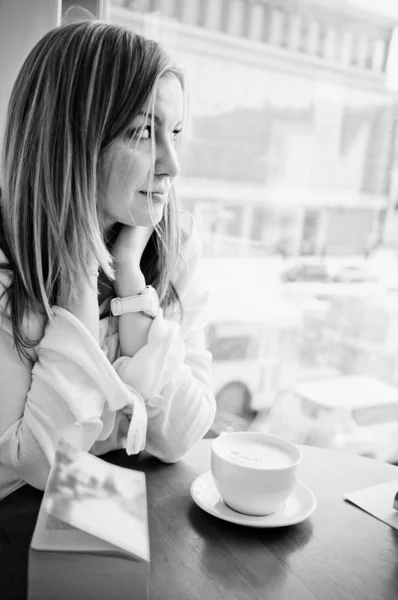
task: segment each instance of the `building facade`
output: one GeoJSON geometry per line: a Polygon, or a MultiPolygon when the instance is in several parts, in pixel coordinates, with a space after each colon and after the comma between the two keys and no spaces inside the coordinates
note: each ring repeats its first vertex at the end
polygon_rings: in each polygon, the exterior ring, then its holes
{"type": "Polygon", "coordinates": [[[386,86],[388,53],[397,20],[363,10],[343,0],[112,0],[110,18],[163,43],[187,73],[190,91],[189,129],[179,190],[183,205],[195,214],[208,255],[224,256],[237,255],[300,254],[340,255],[365,254],[381,239],[392,203],[391,175],[396,143],[397,95],[386,86]]]}

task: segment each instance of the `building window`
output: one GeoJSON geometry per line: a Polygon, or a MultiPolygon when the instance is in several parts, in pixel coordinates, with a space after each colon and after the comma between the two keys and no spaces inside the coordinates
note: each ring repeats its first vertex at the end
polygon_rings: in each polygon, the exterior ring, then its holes
{"type": "Polygon", "coordinates": [[[303,18],[300,31],[298,48],[299,52],[301,52],[305,53],[307,48],[308,43],[309,29],[309,23],[308,19],[304,18],[303,18]]]}
{"type": "Polygon", "coordinates": [[[367,58],[368,52],[369,40],[367,36],[363,34],[362,33],[359,37],[358,42],[358,66],[362,68],[366,68],[367,64],[367,58]]]}
{"type": "Polygon", "coordinates": [[[220,31],[222,22],[222,13],[223,5],[222,0],[208,0],[206,3],[204,26],[206,29],[220,31]]]}
{"type": "Polygon", "coordinates": [[[183,0],[180,0],[181,20],[185,23],[195,26],[199,25],[199,20],[201,0],[191,0],[187,2],[183,0]]]}
{"type": "Polygon", "coordinates": [[[201,27],[205,27],[206,17],[207,4],[207,0],[200,0],[199,4],[198,25],[201,27]]]}
{"type": "Polygon", "coordinates": [[[318,54],[317,49],[318,51],[319,33],[319,23],[316,21],[311,21],[309,25],[309,29],[308,34],[306,51],[309,55],[314,56],[318,54]]]}
{"type": "Polygon", "coordinates": [[[270,20],[270,32],[269,41],[271,45],[281,46],[284,36],[285,25],[286,19],[286,14],[281,10],[276,9],[271,11],[270,20]]]}
{"type": "Polygon", "coordinates": [[[359,40],[358,36],[353,34],[352,38],[351,49],[349,64],[353,66],[357,66],[358,64],[359,52],[359,40]]]}
{"type": "Polygon", "coordinates": [[[386,42],[382,39],[376,39],[373,49],[373,70],[379,71],[383,71],[385,66],[386,50],[386,42]]]}
{"type": "Polygon", "coordinates": [[[373,68],[373,64],[374,48],[375,40],[371,38],[372,39],[368,39],[367,49],[366,56],[366,60],[365,64],[366,68],[372,70],[373,68]]]}
{"type": "Polygon", "coordinates": [[[262,41],[264,36],[264,15],[265,9],[264,5],[257,2],[249,3],[247,17],[247,37],[252,40],[257,41],[262,41]]]}
{"type": "Polygon", "coordinates": [[[243,33],[243,29],[245,9],[245,2],[242,0],[228,0],[226,4],[227,8],[226,13],[226,30],[229,34],[237,36],[241,36],[243,33]]]}
{"type": "Polygon", "coordinates": [[[321,23],[318,26],[318,37],[317,50],[316,52],[317,56],[322,57],[322,59],[325,55],[326,47],[326,41],[327,29],[325,25],[321,23]]]}
{"type": "Polygon", "coordinates": [[[336,48],[337,34],[335,28],[332,27],[328,27],[325,33],[325,38],[324,57],[329,60],[333,61],[336,60],[336,48]]]}
{"type": "MultiPolygon", "coordinates": [[[[164,17],[171,19],[178,17],[178,0],[161,0],[161,2],[158,2],[158,8],[164,17]]],[[[150,4],[147,1],[146,4],[150,4]]]]}
{"type": "Polygon", "coordinates": [[[352,53],[353,41],[353,36],[351,31],[345,30],[343,33],[341,41],[341,50],[340,59],[343,65],[347,66],[351,64],[352,53]]]}
{"type": "Polygon", "coordinates": [[[290,14],[289,24],[288,45],[289,49],[295,51],[299,51],[300,42],[300,38],[302,27],[302,18],[297,14],[290,14]]]}

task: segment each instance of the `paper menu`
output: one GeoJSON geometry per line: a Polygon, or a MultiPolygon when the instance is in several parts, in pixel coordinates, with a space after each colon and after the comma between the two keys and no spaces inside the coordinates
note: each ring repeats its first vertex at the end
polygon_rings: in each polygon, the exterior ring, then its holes
{"type": "Polygon", "coordinates": [[[398,478],[391,481],[345,494],[344,498],[376,518],[385,523],[398,530],[398,510],[393,508],[394,498],[398,491],[398,478]]]}

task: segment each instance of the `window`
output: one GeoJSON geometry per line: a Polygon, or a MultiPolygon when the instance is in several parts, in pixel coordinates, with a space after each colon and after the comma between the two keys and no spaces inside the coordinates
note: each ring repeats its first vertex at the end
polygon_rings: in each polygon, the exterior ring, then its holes
{"type": "Polygon", "coordinates": [[[373,69],[377,71],[382,71],[385,65],[386,55],[386,45],[384,39],[377,39],[374,44],[373,51],[373,69]]]}
{"type": "Polygon", "coordinates": [[[258,41],[262,41],[264,38],[265,7],[262,3],[261,3],[255,2],[250,4],[248,8],[247,19],[248,25],[247,30],[247,37],[253,40],[258,41]]]}
{"type": "Polygon", "coordinates": [[[230,337],[231,338],[221,338],[213,340],[209,345],[209,349],[213,356],[213,360],[218,361],[233,361],[239,359],[244,359],[248,358],[248,351],[251,341],[249,337],[234,338],[230,337]]]}
{"type": "Polygon", "coordinates": [[[182,22],[188,25],[198,25],[199,21],[200,7],[200,0],[192,0],[189,2],[180,2],[179,7],[179,15],[182,22]]]}
{"type": "MultiPolygon", "coordinates": [[[[373,1],[371,13],[360,0],[351,4],[350,14],[342,10],[343,2],[249,0],[63,0],[59,10],[53,0],[25,4],[22,16],[10,1],[2,3],[1,35],[2,79],[0,115],[2,129],[8,94],[20,64],[37,39],[56,24],[69,7],[77,4],[93,13],[161,41],[188,75],[190,95],[188,142],[181,158],[182,176],[176,185],[182,208],[193,213],[203,245],[203,272],[211,287],[208,340],[217,367],[225,363],[219,390],[233,384],[251,408],[251,419],[256,411],[267,416],[276,398],[283,398],[280,418],[299,408],[309,417],[325,416],[325,409],[306,399],[301,405],[293,391],[296,382],[365,376],[398,394],[398,191],[397,163],[398,133],[398,81],[395,68],[386,82],[389,58],[398,59],[392,40],[397,31],[398,21],[393,15],[379,13],[379,0],[373,1]],[[229,328],[218,330],[215,314],[225,308],[225,289],[228,293],[228,308],[236,316],[229,328]],[[249,331],[241,324],[242,314],[250,323],[249,331]],[[291,268],[290,259],[301,266],[291,268]],[[375,280],[365,273],[377,273],[375,280]]],[[[352,419],[359,428],[398,423],[398,409],[394,403],[382,402],[377,390],[378,404],[352,409],[352,419]]],[[[228,412],[228,400],[230,391],[223,394],[223,410],[228,412]]]]}
{"type": "Polygon", "coordinates": [[[239,36],[243,35],[243,31],[245,8],[245,2],[242,0],[227,0],[225,6],[224,19],[226,23],[226,30],[228,34],[239,36]]]}
{"type": "MultiPolygon", "coordinates": [[[[203,245],[203,273],[211,289],[207,342],[214,357],[213,368],[214,388],[230,423],[245,418],[247,428],[258,411],[265,422],[277,397],[278,423],[290,412],[318,422],[317,435],[301,438],[326,446],[342,426],[332,399],[326,408],[309,399],[298,400],[294,387],[304,381],[341,380],[349,391],[351,378],[364,377],[398,392],[398,216],[394,210],[398,196],[396,171],[398,83],[394,89],[386,74],[392,38],[398,22],[392,14],[380,16],[376,0],[370,13],[360,0],[350,4],[349,14],[341,3],[279,0],[205,0],[150,2],[111,0],[109,18],[161,40],[187,74],[190,91],[189,130],[187,144],[181,157],[182,175],[176,186],[183,207],[194,214],[203,245]],[[228,294],[228,309],[235,317],[220,329],[219,316],[225,312],[225,289],[228,294]],[[242,413],[238,406],[250,406],[242,413]]],[[[396,407],[379,401],[379,407],[361,406],[338,414],[360,427],[398,421],[396,407]]]]}
{"type": "Polygon", "coordinates": [[[270,25],[270,29],[269,42],[274,45],[281,46],[285,39],[285,35],[286,13],[281,10],[276,9],[271,11],[270,25]]]}

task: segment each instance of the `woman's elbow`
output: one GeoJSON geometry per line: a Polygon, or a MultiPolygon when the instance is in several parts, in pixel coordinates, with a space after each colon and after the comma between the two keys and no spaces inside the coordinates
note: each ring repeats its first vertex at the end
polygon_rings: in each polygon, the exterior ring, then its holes
{"type": "Polygon", "coordinates": [[[165,433],[162,442],[159,439],[157,444],[148,443],[147,450],[158,458],[163,462],[168,464],[175,463],[182,459],[187,452],[201,439],[205,436],[213,424],[216,412],[216,403],[213,395],[207,395],[204,404],[206,410],[202,409],[190,423],[184,425],[180,420],[178,429],[165,433]]]}

